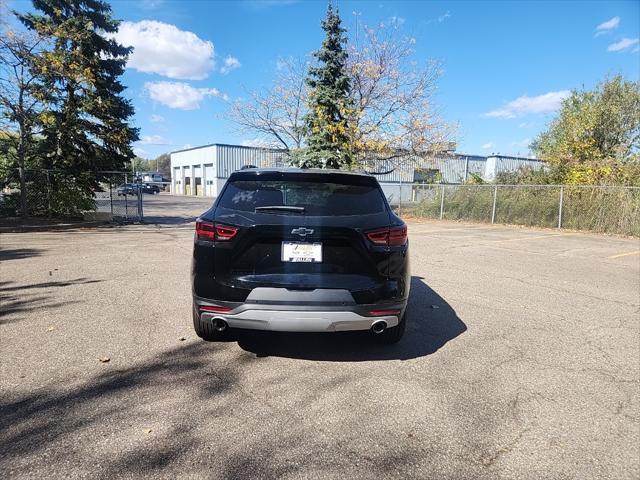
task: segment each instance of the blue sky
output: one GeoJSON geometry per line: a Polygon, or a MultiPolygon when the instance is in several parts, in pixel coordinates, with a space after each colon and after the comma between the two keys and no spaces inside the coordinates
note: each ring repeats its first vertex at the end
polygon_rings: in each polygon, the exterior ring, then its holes
{"type": "MultiPolygon", "coordinates": [[[[572,89],[591,88],[608,75],[620,74],[636,81],[640,75],[638,41],[640,26],[640,2],[634,1],[435,2],[419,1],[339,1],[338,7],[351,36],[355,30],[356,19],[366,26],[395,19],[404,33],[415,38],[415,58],[419,61],[438,58],[444,66],[436,102],[447,121],[458,123],[458,151],[476,154],[527,154],[527,145],[551,118],[560,100],[572,89]]],[[[141,128],[141,141],[135,147],[142,156],[153,157],[162,152],[209,143],[248,143],[256,137],[239,131],[226,117],[228,102],[243,96],[250,90],[268,86],[276,75],[279,58],[301,57],[318,48],[323,34],[319,24],[326,10],[326,1],[268,0],[264,1],[116,0],[111,2],[116,16],[124,21],[118,38],[138,46],[138,55],[132,57],[123,81],[136,108],[135,124],[141,128]]],[[[30,1],[14,0],[12,6],[20,11],[29,8],[30,1]]]]}

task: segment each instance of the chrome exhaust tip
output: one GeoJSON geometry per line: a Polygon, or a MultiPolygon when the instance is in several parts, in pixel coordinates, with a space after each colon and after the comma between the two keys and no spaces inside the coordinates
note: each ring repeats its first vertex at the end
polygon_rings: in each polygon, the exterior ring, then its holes
{"type": "Polygon", "coordinates": [[[227,329],[228,325],[224,318],[220,317],[216,317],[212,319],[213,327],[216,331],[221,332],[225,331],[227,329]]]}
{"type": "Polygon", "coordinates": [[[378,320],[372,324],[371,329],[373,333],[378,334],[384,332],[387,327],[387,322],[383,320],[378,320]]]}

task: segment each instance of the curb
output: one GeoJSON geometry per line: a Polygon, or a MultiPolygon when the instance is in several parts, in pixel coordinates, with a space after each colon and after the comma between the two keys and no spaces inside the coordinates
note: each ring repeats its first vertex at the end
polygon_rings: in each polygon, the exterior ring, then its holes
{"type": "Polygon", "coordinates": [[[0,233],[22,233],[31,232],[54,231],[97,227],[110,225],[110,222],[100,221],[93,222],[69,223],[33,225],[0,226],[0,233]]]}

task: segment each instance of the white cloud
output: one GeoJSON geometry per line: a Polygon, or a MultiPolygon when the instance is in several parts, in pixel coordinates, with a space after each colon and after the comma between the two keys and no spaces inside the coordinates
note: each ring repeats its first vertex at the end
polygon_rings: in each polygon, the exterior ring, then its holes
{"type": "Polygon", "coordinates": [[[484,115],[488,117],[505,118],[514,118],[527,114],[546,113],[554,111],[558,109],[562,101],[570,95],[570,91],[564,89],[563,91],[551,92],[542,95],[531,97],[525,95],[517,98],[499,109],[487,113],[484,115]]]}
{"type": "Polygon", "coordinates": [[[602,23],[597,26],[595,36],[598,36],[609,32],[614,29],[618,27],[620,23],[620,17],[616,16],[609,20],[602,23]]]}
{"type": "Polygon", "coordinates": [[[152,114],[149,118],[150,122],[155,123],[161,123],[165,121],[165,119],[163,116],[155,114],[152,114]]]}
{"type": "Polygon", "coordinates": [[[161,81],[159,82],[146,82],[144,86],[145,89],[153,100],[171,108],[186,110],[194,110],[200,108],[200,104],[205,98],[219,96],[220,92],[214,88],[195,88],[186,83],[161,81]]]}
{"type": "Polygon", "coordinates": [[[220,72],[225,75],[234,70],[241,67],[241,63],[240,62],[237,58],[230,56],[228,56],[224,61],[224,65],[221,67],[220,72]]]}
{"type": "Polygon", "coordinates": [[[624,38],[618,42],[609,45],[607,49],[610,52],[615,52],[627,50],[631,47],[636,45],[640,42],[639,38],[624,38]]]}
{"type": "Polygon", "coordinates": [[[510,145],[517,147],[526,148],[528,149],[532,141],[531,138],[526,138],[520,141],[512,142],[512,144],[510,145]]]}
{"type": "Polygon", "coordinates": [[[164,4],[164,0],[144,0],[141,2],[141,6],[145,9],[154,9],[164,4]]]}
{"type": "Polygon", "coordinates": [[[438,23],[441,23],[445,21],[446,19],[451,17],[452,16],[449,10],[445,14],[441,15],[437,18],[438,23]]]}
{"type": "Polygon", "coordinates": [[[138,142],[138,143],[142,145],[163,144],[165,143],[165,140],[159,135],[143,135],[138,142]]]}
{"type": "Polygon", "coordinates": [[[122,22],[117,33],[109,35],[125,46],[133,46],[134,50],[129,58],[127,66],[146,73],[154,73],[175,79],[200,80],[206,78],[214,65],[214,45],[209,41],[205,41],[197,37],[194,33],[180,30],[176,26],[157,21],[144,20],[139,22],[122,22]]]}
{"type": "Polygon", "coordinates": [[[442,23],[448,19],[452,17],[452,15],[448,9],[445,13],[434,18],[428,19],[425,24],[430,24],[435,22],[440,23],[442,23]]]}
{"type": "Polygon", "coordinates": [[[484,149],[491,149],[495,147],[495,144],[490,142],[488,143],[483,144],[481,148],[484,149]]]}
{"type": "Polygon", "coordinates": [[[517,125],[519,126],[517,127],[522,128],[530,128],[534,126],[534,122],[523,122],[517,125]]]}
{"type": "Polygon", "coordinates": [[[150,155],[149,154],[146,150],[139,148],[133,148],[133,152],[137,157],[146,158],[150,155]]]}
{"type": "Polygon", "coordinates": [[[397,16],[393,16],[389,18],[389,24],[395,27],[399,27],[401,26],[405,23],[406,19],[402,17],[397,16]]]}

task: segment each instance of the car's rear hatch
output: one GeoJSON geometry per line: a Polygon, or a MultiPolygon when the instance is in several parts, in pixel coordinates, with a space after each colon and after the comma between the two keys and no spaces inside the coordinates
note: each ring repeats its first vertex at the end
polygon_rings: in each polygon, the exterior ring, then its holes
{"type": "Polygon", "coordinates": [[[386,248],[377,246],[368,240],[366,232],[389,225],[390,217],[380,187],[374,179],[358,175],[267,172],[252,179],[230,180],[217,204],[214,217],[216,224],[231,226],[236,230],[232,238],[215,243],[214,274],[217,281],[234,288],[281,287],[291,289],[340,288],[352,291],[376,289],[385,281],[387,276],[389,252],[386,248]]]}

